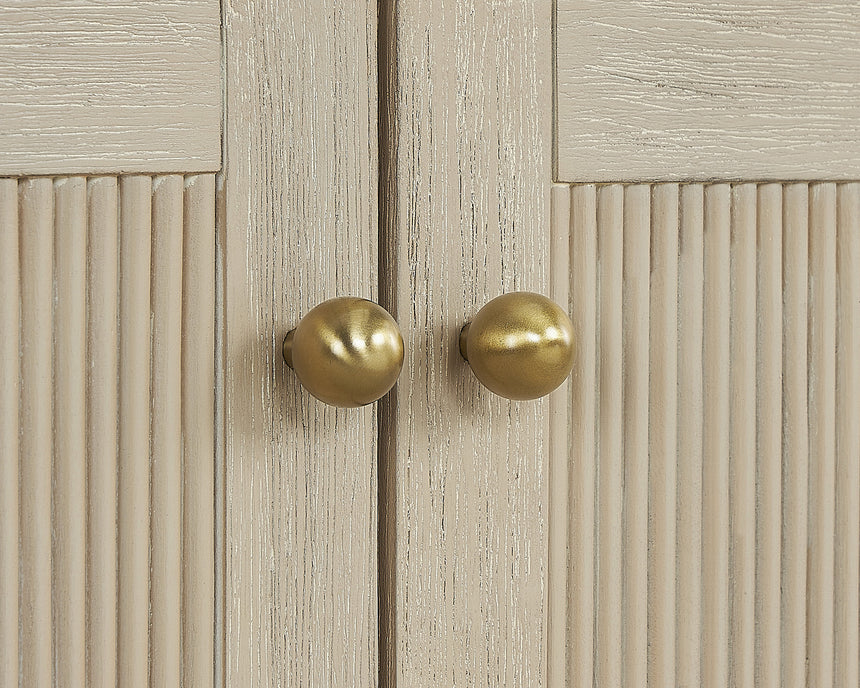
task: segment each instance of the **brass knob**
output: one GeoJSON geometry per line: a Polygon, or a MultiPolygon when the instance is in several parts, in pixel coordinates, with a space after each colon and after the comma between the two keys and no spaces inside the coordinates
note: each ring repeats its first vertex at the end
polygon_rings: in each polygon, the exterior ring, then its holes
{"type": "Polygon", "coordinates": [[[473,320],[462,328],[459,341],[460,354],[468,362],[479,381],[496,394],[513,400],[527,400],[544,396],[562,384],[571,371],[575,353],[572,323],[566,313],[550,299],[538,294],[527,292],[513,292],[493,299],[480,310],[473,320]]]}
{"type": "Polygon", "coordinates": [[[359,407],[376,401],[393,387],[401,370],[404,354],[403,340],[396,322],[387,311],[380,306],[367,300],[353,297],[341,297],[326,301],[315,307],[301,319],[296,328],[287,333],[283,345],[283,354],[286,362],[295,372],[302,385],[318,400],[340,407],[359,407]]]}

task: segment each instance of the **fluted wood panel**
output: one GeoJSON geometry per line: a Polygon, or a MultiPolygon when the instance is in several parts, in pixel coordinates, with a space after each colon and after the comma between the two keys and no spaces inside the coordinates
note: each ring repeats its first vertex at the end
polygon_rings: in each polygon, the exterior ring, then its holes
{"type": "Polygon", "coordinates": [[[551,475],[564,486],[550,485],[551,525],[563,520],[566,541],[551,538],[549,569],[564,581],[550,579],[550,686],[856,686],[858,681],[860,502],[860,268],[860,183],[556,186],[553,193],[553,243],[569,257],[552,261],[556,298],[567,298],[581,342],[569,391],[551,419],[551,475]]]}
{"type": "Polygon", "coordinates": [[[0,238],[3,260],[3,344],[0,352],[3,501],[0,505],[0,610],[1,685],[114,686],[180,685],[212,686],[214,622],[214,383],[214,174],[191,176],[0,179],[0,238]]]}

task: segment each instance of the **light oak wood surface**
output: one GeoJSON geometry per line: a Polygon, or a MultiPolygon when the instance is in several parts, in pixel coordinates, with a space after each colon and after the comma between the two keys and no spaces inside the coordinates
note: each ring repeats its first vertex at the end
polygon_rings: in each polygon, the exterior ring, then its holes
{"type": "Polygon", "coordinates": [[[860,482],[860,449],[856,425],[860,385],[856,353],[858,334],[857,250],[860,239],[860,184],[855,183],[755,184],[555,185],[553,192],[553,245],[569,245],[569,305],[582,343],[569,390],[570,428],[567,442],[551,443],[551,474],[567,481],[567,509],[551,511],[552,519],[569,518],[566,545],[549,548],[549,571],[567,568],[566,603],[549,609],[550,647],[567,648],[563,656],[550,656],[550,687],[606,685],[856,685],[858,674],[860,482]]]}
{"type": "Polygon", "coordinates": [[[223,538],[220,562],[223,646],[217,680],[227,686],[373,686],[377,680],[376,426],[374,408],[337,409],[311,398],[284,363],[281,352],[283,337],[313,307],[331,296],[377,298],[377,135],[376,2],[261,3],[254,0],[229,0],[224,3],[226,103],[225,160],[219,183],[219,292],[221,391],[218,460],[223,476],[223,538]]]}
{"type": "Polygon", "coordinates": [[[220,10],[218,0],[156,0],[143,3],[109,0],[16,0],[0,6],[0,174],[11,175],[214,171],[220,168],[221,77],[220,62],[220,10]]]}
{"type": "Polygon", "coordinates": [[[860,8],[854,0],[782,0],[730,0],[716,3],[703,0],[558,0],[556,30],[556,102],[557,180],[579,182],[770,179],[775,180],[854,179],[860,176],[860,8]]]}
{"type": "Polygon", "coordinates": [[[0,179],[0,235],[10,257],[21,298],[3,312],[4,328],[18,336],[4,337],[2,374],[15,394],[4,393],[2,407],[4,499],[0,504],[4,576],[0,590],[3,685],[101,686],[172,685],[211,686],[213,681],[214,575],[213,439],[214,435],[214,312],[215,175],[0,179]],[[197,339],[209,346],[195,346],[193,366],[185,353],[197,339]],[[193,508],[193,517],[183,522],[181,504],[193,508]],[[196,672],[186,668],[186,657],[194,657],[196,672]],[[186,268],[196,281],[182,282],[186,268]],[[188,312],[195,303],[203,310],[188,312]]]}
{"type": "Polygon", "coordinates": [[[546,665],[548,401],[513,402],[494,396],[480,385],[458,353],[459,328],[493,297],[514,290],[549,291],[549,202],[551,171],[551,18],[549,2],[528,0],[495,7],[483,2],[403,2],[382,16],[380,41],[383,47],[382,139],[386,152],[382,167],[383,218],[381,253],[382,298],[400,323],[406,346],[405,371],[381,412],[382,445],[380,465],[382,502],[380,555],[381,684],[387,686],[537,686],[545,683],[546,665]]]}

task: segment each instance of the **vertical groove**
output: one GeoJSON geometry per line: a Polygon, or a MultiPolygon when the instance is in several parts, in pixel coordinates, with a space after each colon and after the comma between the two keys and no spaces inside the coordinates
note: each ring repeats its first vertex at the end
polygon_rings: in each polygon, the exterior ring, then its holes
{"type": "Polygon", "coordinates": [[[151,179],[147,176],[130,176],[121,178],[120,195],[120,317],[119,386],[118,529],[119,594],[118,601],[118,655],[119,683],[125,688],[143,687],[149,684],[149,663],[150,479],[150,277],[151,255],[151,179]]]}
{"type": "MultiPolygon", "coordinates": [[[[378,223],[378,292],[380,304],[392,314],[397,314],[397,289],[398,281],[396,253],[397,240],[396,233],[396,117],[397,71],[394,63],[396,47],[395,0],[377,0],[377,105],[378,196],[377,201],[378,223]]],[[[390,392],[377,403],[377,467],[378,475],[377,498],[377,547],[378,685],[382,688],[395,688],[397,683],[395,630],[396,590],[396,486],[395,482],[396,460],[396,393],[390,392]]]]}
{"type": "Polygon", "coordinates": [[[53,554],[53,625],[56,672],[55,685],[62,687],[84,686],[85,682],[86,605],[85,600],[86,560],[86,399],[85,391],[86,357],[86,257],[87,241],[86,178],[69,176],[54,183],[55,209],[54,234],[56,262],[55,266],[54,385],[53,554]]]}
{"type": "Polygon", "coordinates": [[[569,655],[566,674],[569,688],[591,688],[594,674],[595,560],[596,407],[597,339],[598,260],[597,255],[597,191],[594,185],[572,187],[570,254],[571,277],[570,302],[574,331],[578,333],[577,352],[571,382],[570,475],[569,479],[570,517],[568,563],[569,599],[567,606],[569,655]]]}
{"type": "Polygon", "coordinates": [[[152,329],[151,420],[151,639],[151,686],[179,685],[180,675],[181,621],[181,498],[182,476],[181,441],[181,392],[182,372],[181,361],[183,200],[184,182],[182,175],[154,177],[152,185],[152,267],[151,290],[152,329]]]}
{"type": "Polygon", "coordinates": [[[87,391],[87,486],[88,492],[87,541],[87,685],[99,688],[116,687],[117,569],[117,456],[118,256],[118,190],[116,177],[92,178],[88,184],[88,260],[87,391]]]}
{"type": "Polygon", "coordinates": [[[752,688],[754,680],[755,524],[755,461],[756,301],[756,185],[742,184],[732,187],[731,238],[731,328],[730,393],[731,397],[729,465],[730,486],[729,491],[731,543],[729,561],[731,588],[731,685],[752,688]]]}
{"type": "Polygon", "coordinates": [[[671,686],[675,684],[676,533],[677,460],[678,282],[679,190],[677,184],[661,184],[653,186],[651,221],[651,255],[649,424],[650,432],[648,454],[649,506],[648,529],[648,686],[671,686]]]}
{"type": "Polygon", "coordinates": [[[0,423],[0,685],[9,686],[18,685],[19,643],[18,627],[19,621],[18,531],[19,517],[19,472],[18,457],[19,411],[19,256],[17,179],[0,179],[0,307],[0,423]]]}
{"type": "Polygon", "coordinates": [[[20,185],[20,208],[21,340],[21,379],[25,381],[20,390],[20,479],[21,615],[21,676],[24,686],[49,686],[52,679],[51,503],[52,411],[52,345],[53,191],[51,178],[23,179],[20,185]]]}
{"type": "Polygon", "coordinates": [[[810,189],[809,264],[809,437],[810,446],[809,467],[809,531],[807,617],[807,650],[809,661],[808,681],[811,686],[830,686],[833,682],[834,637],[834,589],[835,414],[836,246],[836,184],[813,184],[810,189]]]}
{"type": "Polygon", "coordinates": [[[201,688],[212,685],[214,642],[213,626],[214,614],[214,461],[214,435],[213,430],[215,377],[215,291],[215,243],[214,222],[215,197],[214,174],[190,176],[185,181],[182,282],[182,341],[181,345],[182,415],[182,679],[182,688],[201,688]]]}
{"type": "Polygon", "coordinates": [[[756,530],[755,601],[756,657],[755,684],[760,688],[777,688],[780,684],[780,587],[782,460],[782,265],[782,184],[766,184],[758,189],[757,309],[759,325],[756,356],[757,384],[756,395],[758,427],[756,432],[757,474],[756,530]]]}
{"type": "Polygon", "coordinates": [[[599,540],[597,580],[596,681],[601,688],[616,688],[621,686],[622,636],[622,489],[622,424],[623,418],[622,395],[622,284],[623,246],[623,186],[611,185],[599,188],[597,193],[599,308],[599,370],[598,471],[598,536],[599,540]]]}
{"type": "Polygon", "coordinates": [[[837,285],[838,289],[836,403],[836,528],[835,555],[835,686],[857,686],[860,681],[860,636],[860,516],[860,433],[857,428],[860,417],[860,183],[840,184],[837,191],[837,285]]]}
{"type": "Polygon", "coordinates": [[[701,686],[702,634],[702,526],[703,488],[702,479],[704,404],[703,385],[703,307],[704,300],[703,256],[704,186],[698,184],[683,186],[680,190],[678,304],[678,467],[677,573],[678,583],[676,638],[676,685],[691,688],[701,686]]]}
{"type": "Polygon", "coordinates": [[[704,198],[704,231],[703,387],[708,393],[704,396],[702,525],[703,590],[702,685],[706,688],[723,688],[728,684],[729,584],[729,379],[727,373],[729,366],[730,291],[727,277],[730,273],[730,187],[724,183],[705,187],[704,198]]]}
{"type": "Polygon", "coordinates": [[[630,185],[624,189],[623,238],[623,320],[622,327],[623,349],[623,510],[623,579],[624,583],[623,610],[624,686],[643,685],[647,676],[647,656],[648,504],[648,405],[649,325],[650,187],[646,185],[630,185]]]}
{"type": "MultiPolygon", "coordinates": [[[[567,632],[567,554],[569,505],[568,478],[568,460],[570,441],[569,386],[566,382],[549,396],[549,420],[548,449],[549,471],[548,565],[547,632],[547,687],[565,687],[567,632]]],[[[551,187],[550,298],[567,310],[569,306],[570,256],[569,250],[571,197],[569,185],[557,184],[551,187]]]]}
{"type": "Polygon", "coordinates": [[[807,578],[808,480],[807,366],[808,256],[808,189],[807,184],[789,184],[784,188],[783,211],[783,400],[782,546],[781,563],[782,572],[781,631],[781,683],[786,688],[803,688],[806,684],[806,584],[807,578]]]}

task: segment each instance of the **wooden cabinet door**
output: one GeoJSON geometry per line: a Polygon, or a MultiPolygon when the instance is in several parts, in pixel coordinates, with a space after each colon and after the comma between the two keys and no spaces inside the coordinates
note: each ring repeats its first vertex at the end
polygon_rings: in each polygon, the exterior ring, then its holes
{"type": "Polygon", "coordinates": [[[860,10],[855,2],[562,2],[556,14],[556,180],[553,190],[553,244],[565,247],[570,263],[552,277],[564,283],[581,344],[571,383],[569,445],[550,455],[550,533],[559,533],[549,551],[550,589],[549,686],[856,686],[858,679],[860,611],[860,438],[856,424],[860,402],[860,253],[860,96],[860,10]]]}

